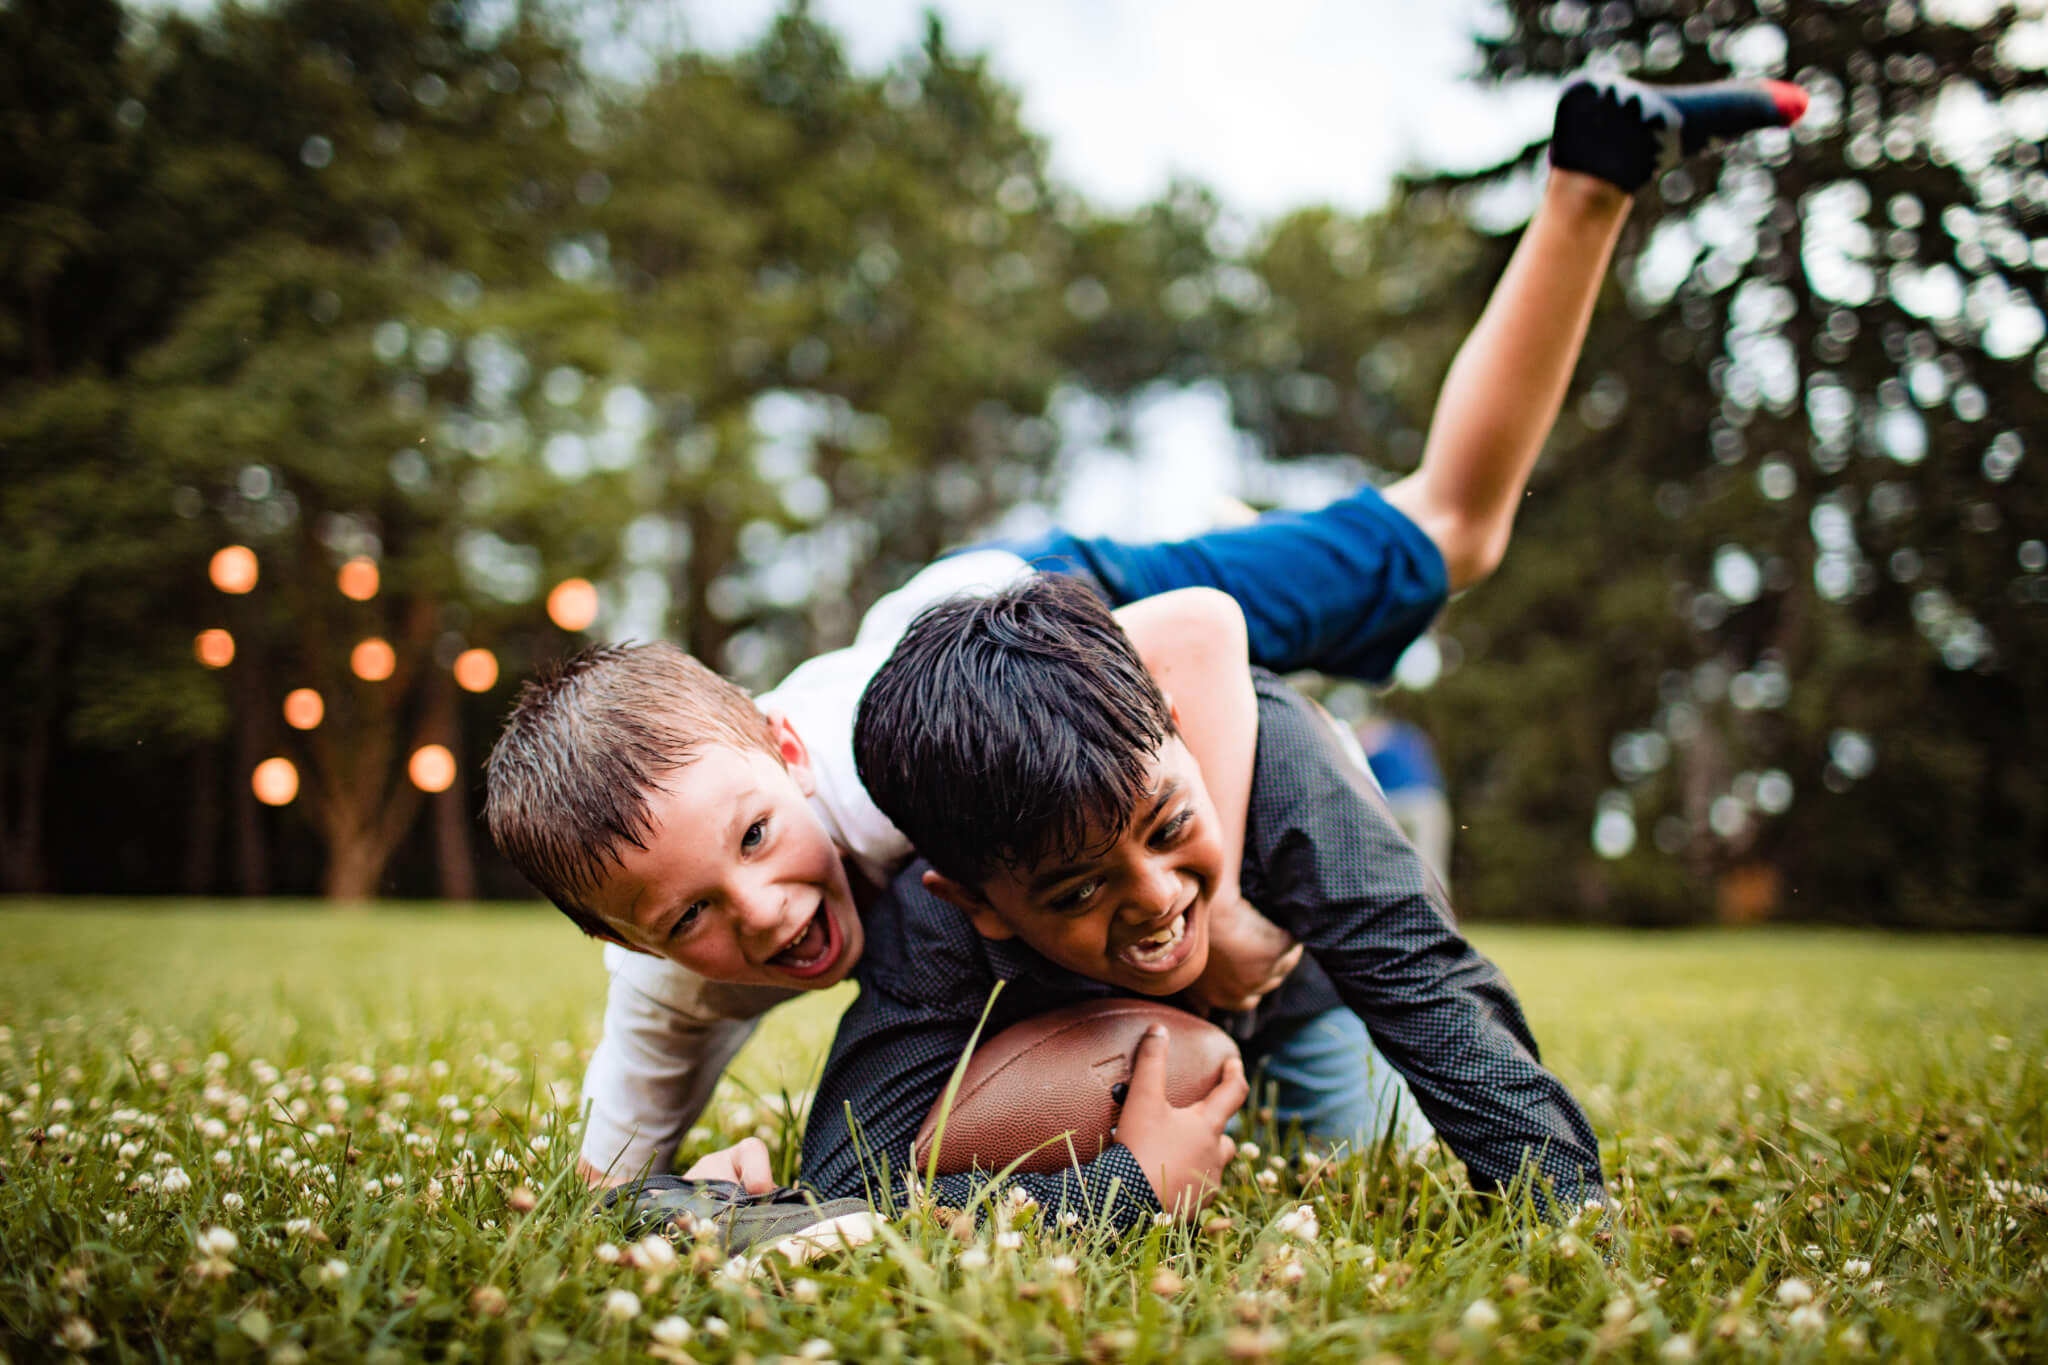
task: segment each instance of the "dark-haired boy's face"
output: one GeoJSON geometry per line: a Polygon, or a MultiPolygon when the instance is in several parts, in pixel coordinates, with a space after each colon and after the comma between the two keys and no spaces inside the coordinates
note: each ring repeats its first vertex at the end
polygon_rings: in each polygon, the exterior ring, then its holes
{"type": "Polygon", "coordinates": [[[808,802],[813,784],[806,751],[786,721],[772,718],[781,753],[713,744],[646,795],[650,826],[643,849],[629,846],[593,897],[594,907],[628,947],[675,961],[713,982],[820,990],[846,978],[860,958],[865,938],[842,855],[808,802]]]}
{"type": "Polygon", "coordinates": [[[1144,794],[1123,830],[1091,829],[1084,853],[1071,860],[1052,859],[1028,869],[1001,869],[977,890],[927,872],[927,887],[965,910],[986,938],[1018,938],[1052,962],[1081,975],[1147,995],[1171,995],[1191,985],[1206,967],[1209,945],[1208,914],[1225,864],[1220,827],[1196,763],[1178,737],[1170,737],[1151,760],[1144,794]]]}

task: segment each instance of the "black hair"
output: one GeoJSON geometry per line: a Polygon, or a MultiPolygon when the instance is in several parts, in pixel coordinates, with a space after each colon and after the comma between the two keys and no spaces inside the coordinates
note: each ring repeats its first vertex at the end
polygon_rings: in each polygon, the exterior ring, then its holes
{"type": "Polygon", "coordinates": [[[921,613],[869,684],[858,707],[853,743],[859,777],[874,801],[938,872],[977,888],[998,868],[1029,869],[1054,858],[1069,862],[1087,851],[1090,830],[1119,838],[1145,794],[1151,758],[1175,730],[1168,703],[1106,605],[1083,582],[1064,574],[1032,573],[995,594],[947,599],[921,613]]]}

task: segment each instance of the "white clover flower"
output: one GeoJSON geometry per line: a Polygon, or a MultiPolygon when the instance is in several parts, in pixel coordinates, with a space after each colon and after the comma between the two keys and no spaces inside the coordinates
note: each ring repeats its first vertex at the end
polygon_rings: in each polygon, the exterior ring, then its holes
{"type": "Polygon", "coordinates": [[[1319,1221],[1312,1206],[1304,1204],[1280,1216],[1274,1223],[1274,1229],[1284,1235],[1290,1236],[1307,1243],[1313,1243],[1318,1239],[1320,1231],[1319,1221]]]}
{"type": "Polygon", "coordinates": [[[1038,1209],[1038,1202],[1029,1191],[1020,1186],[1012,1186],[1007,1192],[1007,1199],[1013,1212],[1023,1213],[1038,1209]]]}
{"type": "Polygon", "coordinates": [[[652,1234],[635,1243],[632,1248],[634,1263],[642,1269],[657,1272],[668,1272],[677,1266],[679,1258],[673,1243],[660,1234],[652,1234]]]}
{"type": "Polygon", "coordinates": [[[99,1344],[100,1338],[94,1326],[85,1318],[73,1315],[63,1319],[54,1338],[56,1344],[81,1354],[99,1344]]]}
{"type": "Polygon", "coordinates": [[[603,1310],[606,1316],[614,1319],[625,1320],[637,1317],[643,1308],[638,1295],[628,1290],[615,1289],[608,1292],[604,1302],[603,1310]]]}
{"type": "Polygon", "coordinates": [[[1073,1276],[1078,1271],[1078,1264],[1074,1257],[1062,1254],[1049,1258],[1046,1263],[1046,1267],[1051,1273],[1063,1277],[1073,1276]]]}
{"type": "Polygon", "coordinates": [[[225,1124],[220,1119],[213,1117],[208,1117],[200,1123],[199,1129],[203,1137],[211,1141],[220,1141],[226,1138],[228,1130],[225,1124]]]}
{"type": "Polygon", "coordinates": [[[157,1188],[166,1194],[179,1195],[189,1192],[192,1187],[191,1179],[181,1167],[174,1166],[167,1169],[159,1180],[157,1188]]]}
{"type": "Polygon", "coordinates": [[[1461,1325],[1468,1330],[1479,1332],[1491,1331],[1498,1326],[1501,1320],[1499,1312],[1487,1298],[1481,1298],[1474,1301],[1465,1309],[1460,1319],[1461,1325]]]}
{"type": "Polygon", "coordinates": [[[813,1338],[808,1340],[799,1348],[798,1355],[801,1359],[812,1361],[824,1361],[832,1355],[833,1349],[831,1343],[821,1338],[813,1338]]]}
{"type": "Polygon", "coordinates": [[[1151,1221],[1154,1227],[1170,1227],[1175,1221],[1173,1215],[1169,1212],[1162,1210],[1153,1215],[1151,1221]]]}
{"type": "Polygon", "coordinates": [[[622,1257],[622,1251],[618,1246],[609,1242],[598,1244],[594,1251],[595,1259],[604,1265],[614,1265],[619,1263],[622,1257]]]}
{"type": "Polygon", "coordinates": [[[1827,1317],[1824,1307],[1818,1303],[1807,1303],[1793,1310],[1787,1320],[1787,1324],[1793,1331],[1803,1333],[1817,1333],[1825,1329],[1827,1317]]]}
{"type": "Polygon", "coordinates": [[[125,1230],[129,1226],[130,1220],[129,1215],[124,1212],[117,1211],[110,1214],[107,1219],[108,1226],[115,1231],[125,1230]]]}
{"type": "Polygon", "coordinates": [[[1853,1258],[1846,1261],[1843,1266],[1844,1275],[1852,1279],[1863,1279],[1869,1277],[1872,1267],[1870,1260],[1853,1258]]]}
{"type": "Polygon", "coordinates": [[[238,1237],[231,1231],[220,1226],[207,1226],[200,1231],[196,1239],[197,1248],[204,1256],[225,1258],[234,1254],[239,1246],[238,1237]]]}
{"type": "Polygon", "coordinates": [[[808,1278],[800,1278],[791,1284],[790,1297],[797,1302],[807,1304],[816,1304],[820,1297],[820,1287],[816,1281],[808,1278]]]}
{"type": "Polygon", "coordinates": [[[1669,1365],[1684,1365],[1695,1358],[1697,1351],[1696,1345],[1690,1336],[1679,1335],[1668,1339],[1658,1349],[1658,1357],[1669,1365]]]}
{"type": "Polygon", "coordinates": [[[995,1247],[1000,1250],[1018,1250],[1022,1245],[1023,1240],[1021,1232],[1014,1230],[1003,1230],[996,1233],[994,1240],[995,1247]]]}
{"type": "Polygon", "coordinates": [[[1780,1283],[1775,1289],[1775,1298],[1780,1305],[1787,1307],[1797,1307],[1811,1303],[1814,1297],[1813,1289],[1806,1280],[1796,1277],[1790,1277],[1780,1283]]]}
{"type": "Polygon", "coordinates": [[[990,1260],[988,1252],[979,1246],[971,1246],[961,1252],[958,1259],[959,1266],[970,1271],[977,1271],[989,1266],[990,1260]]]}
{"type": "Polygon", "coordinates": [[[670,1315],[660,1319],[654,1323],[650,1330],[650,1336],[657,1343],[672,1348],[681,1348],[691,1339],[692,1331],[689,1321],[679,1316],[670,1315]]]}
{"type": "Polygon", "coordinates": [[[704,1333],[708,1336],[718,1339],[724,1339],[729,1333],[729,1325],[721,1318],[717,1316],[707,1316],[701,1326],[704,1333]]]}
{"type": "Polygon", "coordinates": [[[151,1164],[158,1166],[165,1166],[173,1164],[176,1160],[175,1156],[167,1152],[159,1151],[151,1154],[151,1164]]]}
{"type": "Polygon", "coordinates": [[[306,1350],[296,1342],[285,1341],[271,1348],[267,1356],[268,1365],[303,1365],[308,1358],[306,1350]]]}
{"type": "Polygon", "coordinates": [[[1817,1244],[1808,1243],[1803,1246],[1802,1253],[1807,1260],[1817,1264],[1825,1260],[1825,1251],[1817,1244]]]}
{"type": "Polygon", "coordinates": [[[131,1141],[125,1141],[119,1147],[116,1154],[119,1161],[125,1164],[134,1162],[142,1152],[139,1145],[131,1141]]]}
{"type": "Polygon", "coordinates": [[[1255,1176],[1255,1182],[1261,1189],[1269,1191],[1278,1187],[1280,1180],[1278,1173],[1269,1168],[1261,1168],[1255,1176]]]}
{"type": "Polygon", "coordinates": [[[1248,1163],[1256,1161],[1262,1153],[1262,1149],[1252,1142],[1239,1143],[1236,1156],[1248,1163]]]}
{"type": "Polygon", "coordinates": [[[327,1285],[338,1284],[346,1278],[349,1268],[346,1262],[338,1258],[330,1258],[320,1266],[317,1275],[320,1283],[327,1285]]]}
{"type": "Polygon", "coordinates": [[[1056,1221],[1060,1228],[1072,1228],[1079,1224],[1080,1219],[1078,1214],[1070,1210],[1060,1212],[1056,1221]]]}

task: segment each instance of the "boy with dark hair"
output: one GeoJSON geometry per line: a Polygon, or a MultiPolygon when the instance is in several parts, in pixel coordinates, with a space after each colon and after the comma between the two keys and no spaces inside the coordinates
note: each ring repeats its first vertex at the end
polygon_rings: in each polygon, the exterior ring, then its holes
{"type": "MultiPolygon", "coordinates": [[[[911,846],[863,792],[852,770],[852,705],[915,610],[957,588],[992,589],[1045,562],[1085,574],[1122,605],[1185,587],[1221,588],[1244,609],[1233,626],[1260,665],[1381,678],[1451,592],[1487,576],[1499,561],[1533,464],[1560,406],[1631,195],[1659,169],[1719,138],[1793,122],[1805,102],[1794,86],[1754,81],[1675,90],[1593,75],[1569,82],[1559,98],[1549,182],[1509,266],[1445,380],[1420,467],[1381,493],[1367,487],[1318,512],[1282,515],[1174,545],[1135,546],[1056,533],[1027,544],[969,552],[934,565],[872,611],[853,647],[807,663],[759,703],[763,729],[738,721],[739,742],[698,733],[683,714],[700,679],[601,651],[528,688],[492,751],[486,813],[496,844],[586,932],[605,939],[611,987],[602,1039],[586,1073],[583,1165],[591,1179],[616,1181],[667,1164],[721,1072],[767,1008],[797,991],[829,986],[850,972],[862,954],[861,894],[891,877],[911,846]]],[[[1213,726],[1188,716],[1204,686],[1199,669],[1186,668],[1187,683],[1168,681],[1181,709],[1209,785],[1243,787],[1251,766],[1252,702],[1239,677],[1243,718],[1219,704],[1213,726]]],[[[723,1153],[720,1173],[764,1180],[765,1151],[723,1153]]],[[[1233,983],[1255,992],[1276,952],[1268,947],[1233,983]]],[[[1260,921],[1247,914],[1237,921],[1254,942],[1260,921]]],[[[1225,839],[1225,885],[1236,846],[1225,839]]]]}
{"type": "MultiPolygon", "coordinates": [[[[1118,992],[1171,997],[1202,973],[1222,857],[1218,813],[1178,733],[1174,713],[1097,597],[1073,581],[1043,575],[987,596],[943,602],[918,618],[870,684],[857,717],[854,749],[869,794],[924,854],[869,910],[859,998],[842,1019],[805,1137],[804,1180],[829,1196],[872,1190],[875,1160],[904,1176],[916,1127],[939,1098],[998,981],[987,1032],[1049,1009],[1118,992]]],[[[1308,947],[1304,965],[1252,1012],[1219,1018],[1253,1062],[1272,1040],[1339,1001],[1359,1016],[1479,1187],[1498,1190],[1531,1173],[1538,1205],[1550,1214],[1604,1198],[1596,1138],[1570,1093],[1544,1069],[1508,982],[1456,932],[1440,884],[1400,833],[1371,780],[1341,748],[1329,718],[1269,674],[1259,673],[1257,750],[1239,874],[1245,896],[1308,947]]],[[[1228,1155],[1224,1108],[1211,1100],[1179,1111],[1165,1105],[1156,1064],[1141,1052],[1117,1138],[1100,1158],[1057,1176],[1011,1176],[1043,1204],[1105,1209],[1119,1221],[1199,1203],[1228,1155]]],[[[976,1195],[985,1177],[942,1178],[936,1194],[956,1206],[976,1195]]]]}

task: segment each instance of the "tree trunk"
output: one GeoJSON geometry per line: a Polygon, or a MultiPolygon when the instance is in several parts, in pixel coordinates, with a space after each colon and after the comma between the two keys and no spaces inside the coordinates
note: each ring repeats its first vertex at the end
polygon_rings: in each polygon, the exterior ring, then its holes
{"type": "Polygon", "coordinates": [[[261,811],[251,784],[254,770],[264,759],[268,731],[263,672],[257,659],[255,630],[245,627],[238,632],[239,655],[231,665],[230,693],[234,714],[236,765],[233,784],[236,808],[237,864],[240,893],[247,898],[268,895],[268,862],[261,811]]]}
{"type": "Polygon", "coordinates": [[[388,860],[388,852],[374,833],[358,826],[342,830],[330,830],[327,842],[328,857],[323,880],[323,895],[329,900],[358,906],[377,897],[388,860]]]}
{"type": "Polygon", "coordinates": [[[184,885],[189,895],[207,895],[212,889],[220,815],[221,755],[213,745],[205,744],[195,751],[193,762],[192,807],[184,885]]]}
{"type": "Polygon", "coordinates": [[[464,761],[459,695],[446,674],[438,672],[429,685],[433,690],[428,721],[424,734],[447,747],[456,760],[456,779],[447,790],[432,797],[434,832],[441,898],[448,901],[473,901],[477,895],[477,878],[467,797],[467,767],[464,761]]]}
{"type": "Polygon", "coordinates": [[[0,886],[11,893],[38,893],[46,890],[41,841],[45,775],[49,748],[48,725],[36,725],[29,733],[22,748],[18,773],[0,775],[15,777],[12,803],[3,800],[9,793],[0,785],[0,886]],[[11,803],[16,808],[10,817],[4,806],[11,803]]]}

